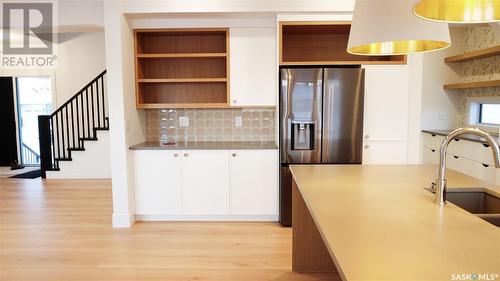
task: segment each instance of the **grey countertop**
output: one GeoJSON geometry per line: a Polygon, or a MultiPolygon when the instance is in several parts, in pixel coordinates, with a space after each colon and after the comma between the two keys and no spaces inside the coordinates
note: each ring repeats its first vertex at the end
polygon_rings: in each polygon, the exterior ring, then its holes
{"type": "Polygon", "coordinates": [[[130,147],[131,150],[197,150],[224,150],[228,149],[249,150],[270,150],[277,149],[277,144],[273,141],[261,142],[257,142],[217,141],[209,141],[207,142],[180,142],[176,144],[170,145],[164,145],[158,142],[148,142],[140,143],[130,147]]]}
{"type": "MultiPolygon", "coordinates": [[[[463,135],[456,138],[470,141],[478,142],[482,143],[487,144],[487,142],[481,138],[477,136],[473,135],[463,135]]],[[[444,136],[448,135],[452,130],[422,130],[422,132],[432,134],[444,136]]],[[[496,134],[490,133],[491,137],[492,135],[497,142],[498,143],[500,143],[498,134],[496,134]]]]}

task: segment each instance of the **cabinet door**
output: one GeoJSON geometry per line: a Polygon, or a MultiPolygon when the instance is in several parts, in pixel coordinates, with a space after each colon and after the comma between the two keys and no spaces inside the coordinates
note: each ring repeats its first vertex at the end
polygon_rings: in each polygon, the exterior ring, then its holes
{"type": "Polygon", "coordinates": [[[365,142],[364,146],[363,159],[363,164],[403,164],[407,163],[407,157],[406,142],[365,142]]]}
{"type": "Polygon", "coordinates": [[[277,79],[276,64],[276,32],[274,28],[231,28],[230,33],[230,84],[231,106],[276,106],[276,101],[277,90],[276,83],[277,79]]]}
{"type": "Polygon", "coordinates": [[[137,215],[180,215],[182,211],[181,165],[180,152],[176,151],[134,151],[135,183],[135,206],[137,215]]]}
{"type": "Polygon", "coordinates": [[[183,210],[183,215],[225,215],[229,214],[229,165],[228,152],[217,150],[209,151],[201,150],[184,151],[182,155],[182,174],[183,192],[182,196],[183,210]]]}
{"type": "Polygon", "coordinates": [[[365,66],[365,110],[364,125],[365,139],[372,141],[405,141],[407,138],[408,106],[408,95],[409,89],[408,85],[409,81],[408,66],[365,66]]]}
{"type": "Polygon", "coordinates": [[[240,215],[277,215],[278,211],[278,152],[275,150],[263,150],[259,151],[251,150],[240,151],[231,151],[230,162],[231,214],[240,215]]]}

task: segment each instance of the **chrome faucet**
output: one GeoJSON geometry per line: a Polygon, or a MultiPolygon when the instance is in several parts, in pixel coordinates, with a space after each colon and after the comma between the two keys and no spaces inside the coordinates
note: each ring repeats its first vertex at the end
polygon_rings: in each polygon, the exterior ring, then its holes
{"type": "Polygon", "coordinates": [[[459,128],[449,133],[443,141],[440,148],[440,158],[438,170],[438,178],[435,183],[431,184],[433,188],[435,185],[435,203],[441,206],[446,204],[446,188],[447,182],[445,174],[446,174],[446,155],[448,146],[452,140],[458,136],[466,134],[470,134],[475,135],[481,137],[487,141],[493,152],[493,157],[496,168],[500,168],[500,151],[499,144],[487,133],[479,129],[475,128],[459,128]]]}

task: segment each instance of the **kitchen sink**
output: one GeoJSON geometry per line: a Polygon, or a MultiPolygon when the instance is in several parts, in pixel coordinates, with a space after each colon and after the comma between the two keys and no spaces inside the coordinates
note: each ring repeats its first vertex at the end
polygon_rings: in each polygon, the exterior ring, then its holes
{"type": "MultiPolygon", "coordinates": [[[[446,200],[467,211],[500,228],[500,198],[496,197],[485,192],[475,191],[468,191],[448,190],[446,193],[446,200]]],[[[432,192],[429,188],[428,190],[432,192]]]]}

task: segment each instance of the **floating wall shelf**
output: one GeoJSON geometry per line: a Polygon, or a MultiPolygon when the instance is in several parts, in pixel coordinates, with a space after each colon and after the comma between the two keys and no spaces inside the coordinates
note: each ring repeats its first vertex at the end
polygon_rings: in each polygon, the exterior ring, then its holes
{"type": "Polygon", "coordinates": [[[445,59],[445,63],[465,62],[470,60],[484,58],[493,56],[500,55],[500,45],[493,47],[479,50],[468,52],[458,55],[447,57],[445,59]]]}
{"type": "Polygon", "coordinates": [[[492,87],[496,87],[500,86],[500,80],[493,80],[489,81],[469,82],[456,83],[452,84],[446,84],[442,87],[447,90],[456,89],[464,89],[479,88],[492,87]]]}

